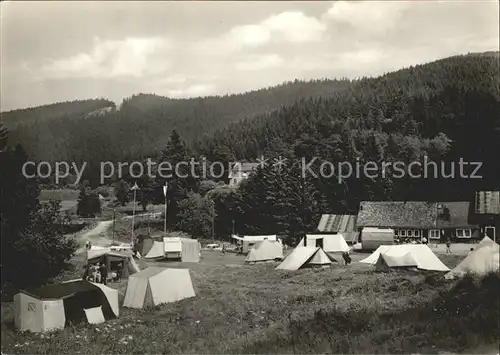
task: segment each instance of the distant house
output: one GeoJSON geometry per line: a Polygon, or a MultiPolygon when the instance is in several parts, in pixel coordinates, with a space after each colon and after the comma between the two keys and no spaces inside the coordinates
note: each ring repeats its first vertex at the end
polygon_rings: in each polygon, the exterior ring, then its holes
{"type": "Polygon", "coordinates": [[[357,241],[359,233],[358,232],[356,223],[357,215],[345,215],[327,214],[323,214],[318,224],[317,228],[318,234],[342,234],[345,240],[349,243],[354,243],[357,241]]]}
{"type": "Polygon", "coordinates": [[[111,106],[102,108],[89,112],[86,116],[86,118],[93,117],[103,116],[115,110],[115,107],[111,106]]]}
{"type": "Polygon", "coordinates": [[[375,244],[393,244],[390,240],[390,233],[383,233],[384,230],[393,230],[393,239],[408,239],[417,241],[423,239],[444,241],[449,238],[453,241],[479,240],[481,236],[479,225],[471,222],[471,208],[469,202],[432,202],[410,201],[386,201],[382,202],[361,202],[356,225],[361,233],[360,238],[362,243],[373,236],[377,239],[375,244]],[[363,233],[364,228],[369,228],[370,233],[363,233]],[[379,233],[374,233],[374,228],[379,229],[379,233]]]}
{"type": "Polygon", "coordinates": [[[474,222],[480,226],[482,234],[487,236],[496,241],[500,230],[500,191],[478,191],[476,194],[473,218],[474,222]]]}
{"type": "Polygon", "coordinates": [[[437,207],[435,203],[414,201],[385,201],[381,202],[361,202],[357,220],[357,226],[360,233],[360,240],[364,249],[375,249],[381,245],[388,245],[393,244],[395,238],[409,238],[420,239],[424,237],[428,237],[429,231],[436,228],[437,212],[437,207]],[[362,232],[366,227],[366,233],[362,232]]]}
{"type": "Polygon", "coordinates": [[[257,163],[245,163],[237,162],[232,165],[229,172],[228,176],[229,180],[229,187],[238,187],[240,183],[244,180],[249,178],[252,173],[256,170],[259,164],[257,163]]]}

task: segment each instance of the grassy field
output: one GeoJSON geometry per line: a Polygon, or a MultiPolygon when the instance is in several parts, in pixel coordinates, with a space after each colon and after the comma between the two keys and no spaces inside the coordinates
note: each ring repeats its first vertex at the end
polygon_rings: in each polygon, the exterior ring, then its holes
{"type": "Polygon", "coordinates": [[[57,200],[61,201],[61,212],[73,210],[76,211],[78,197],[79,191],[70,189],[64,189],[48,190],[44,189],[40,191],[39,199],[41,203],[47,202],[50,200],[57,200]]]}
{"type": "MultiPolygon", "coordinates": [[[[205,252],[201,263],[191,264],[138,261],[141,268],[151,265],[189,268],[196,293],[195,298],[140,311],[121,308],[120,318],[96,326],[80,325],[50,334],[41,335],[16,332],[13,327],[13,304],[2,304],[2,352],[7,353],[272,353],[435,353],[441,351],[470,352],[496,349],[495,342],[499,334],[496,318],[498,314],[498,293],[493,293],[498,283],[498,277],[478,286],[469,280],[461,282],[446,282],[439,275],[416,272],[401,272],[381,273],[364,264],[354,263],[349,266],[337,265],[329,269],[307,269],[291,272],[274,270],[276,264],[244,265],[242,255],[205,252]]],[[[456,265],[464,256],[444,255],[440,259],[450,267],[456,265]]],[[[119,290],[121,303],[126,289],[126,282],[110,285],[119,290]]],[[[354,262],[366,256],[353,254],[354,262]]],[[[68,279],[78,276],[78,272],[64,276],[68,279]]]]}

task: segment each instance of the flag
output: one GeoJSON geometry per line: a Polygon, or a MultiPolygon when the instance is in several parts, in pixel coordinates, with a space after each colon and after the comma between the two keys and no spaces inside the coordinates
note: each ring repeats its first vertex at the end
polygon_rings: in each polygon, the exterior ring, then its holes
{"type": "Polygon", "coordinates": [[[132,186],[131,190],[135,190],[139,189],[139,188],[136,182],[135,181],[133,188],[132,186]]]}
{"type": "Polygon", "coordinates": [[[167,192],[168,186],[167,182],[165,182],[165,186],[163,186],[163,192],[165,197],[167,196],[167,192]]]}

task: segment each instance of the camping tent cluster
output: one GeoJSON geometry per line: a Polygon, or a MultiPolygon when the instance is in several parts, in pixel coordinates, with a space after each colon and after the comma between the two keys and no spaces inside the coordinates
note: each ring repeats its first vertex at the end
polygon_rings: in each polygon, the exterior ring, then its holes
{"type": "Polygon", "coordinates": [[[183,262],[199,262],[201,255],[201,244],[197,241],[198,240],[178,237],[165,237],[160,240],[156,240],[152,238],[144,238],[140,246],[142,250],[141,255],[144,255],[146,259],[179,259],[183,262]]]}

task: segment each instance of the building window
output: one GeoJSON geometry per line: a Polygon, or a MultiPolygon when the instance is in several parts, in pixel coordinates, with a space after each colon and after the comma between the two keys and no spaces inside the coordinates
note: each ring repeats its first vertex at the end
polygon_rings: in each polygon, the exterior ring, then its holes
{"type": "Polygon", "coordinates": [[[406,230],[400,230],[400,235],[403,237],[407,236],[406,235],[406,230]]]}
{"type": "Polygon", "coordinates": [[[430,230],[429,233],[429,238],[432,239],[440,239],[441,234],[440,231],[441,230],[430,230]]]}
{"type": "Polygon", "coordinates": [[[408,237],[412,237],[413,235],[413,231],[411,230],[407,230],[407,235],[408,237]]]}
{"type": "Polygon", "coordinates": [[[421,235],[420,230],[414,230],[414,236],[416,237],[420,237],[421,235]]]}
{"type": "Polygon", "coordinates": [[[399,237],[400,233],[399,234],[399,229],[395,229],[394,231],[394,235],[395,237],[399,237]]]}
{"type": "Polygon", "coordinates": [[[457,238],[471,238],[471,229],[458,229],[457,228],[456,233],[457,238]]]}

